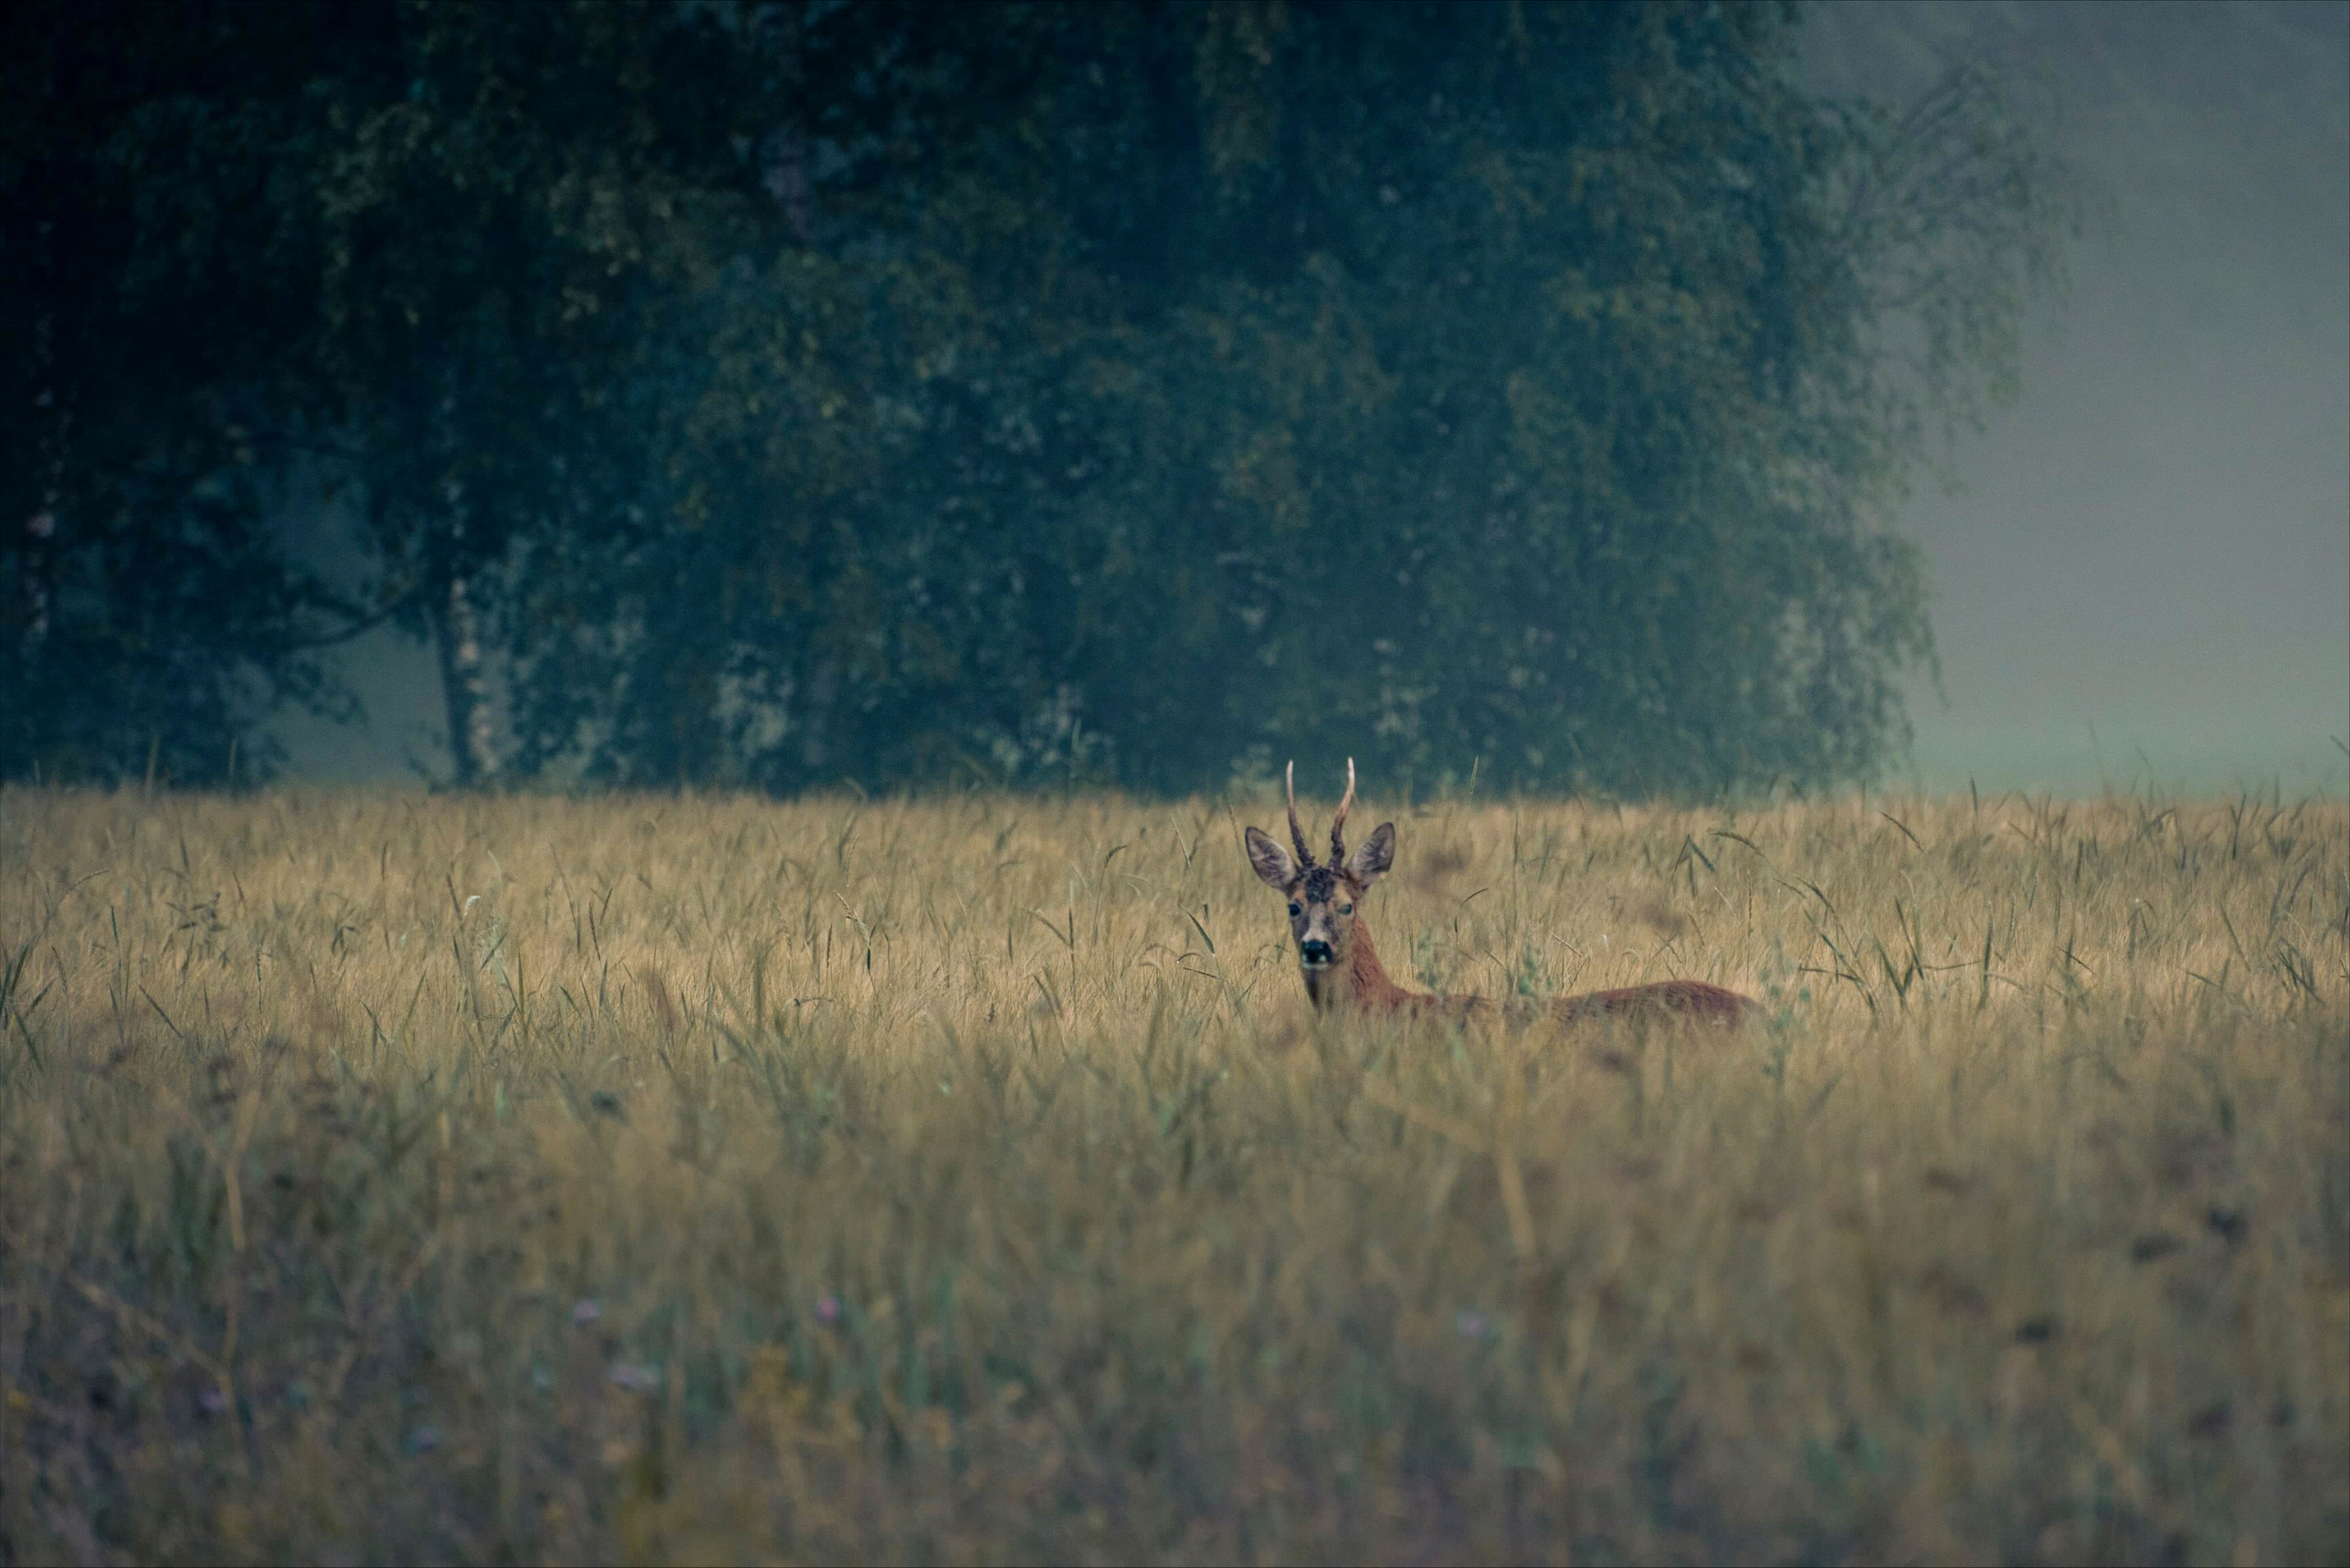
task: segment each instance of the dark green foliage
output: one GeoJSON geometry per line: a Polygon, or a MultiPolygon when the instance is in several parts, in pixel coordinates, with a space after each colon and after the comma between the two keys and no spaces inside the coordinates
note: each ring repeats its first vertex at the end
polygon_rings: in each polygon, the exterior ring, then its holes
{"type": "MultiPolygon", "coordinates": [[[[1352,755],[1393,778],[1696,794],[1870,775],[1905,738],[1898,679],[1932,652],[1913,553],[1882,522],[1938,420],[1965,418],[2012,375],[2014,315],[2064,227],[2057,184],[1981,78],[1962,78],[1910,118],[1813,101],[1792,80],[1792,13],[1741,6],[834,7],[432,7],[269,24],[278,74],[216,94],[279,126],[251,227],[285,273],[270,300],[247,301],[195,266],[165,271],[174,303],[225,300],[259,321],[257,430],[332,432],[334,472],[364,499],[375,587],[356,605],[438,637],[458,732],[485,679],[450,617],[479,612],[511,697],[507,766],[633,783],[1103,781],[1154,791],[1210,787],[1295,753],[1352,755]]],[[[250,638],[193,667],[300,673],[300,650],[250,638]]],[[[255,613],[292,626],[321,595],[293,575],[255,613]]],[[[174,418],[196,403],[194,374],[156,383],[174,418]]],[[[18,772],[47,730],[0,753],[18,772]]],[[[493,761],[457,743],[461,780],[493,761]]]]}
{"type": "Polygon", "coordinates": [[[222,777],[232,741],[284,698],[335,710],[316,650],[385,616],[442,636],[451,587],[590,496],[610,499],[606,389],[636,329],[619,303],[690,244],[723,242],[733,155],[690,81],[726,98],[740,48],[710,47],[720,27],[706,15],[602,7],[187,6],[115,9],[30,5],[9,13],[0,130],[0,294],[10,417],[0,422],[0,576],[6,593],[0,679],[25,699],[0,731],[0,774],[107,777],[154,767],[184,783],[222,777]],[[276,488],[291,480],[357,495],[367,521],[365,592],[338,596],[300,563],[307,553],[263,525],[276,488]]]}
{"type": "Polygon", "coordinates": [[[27,4],[0,23],[0,776],[100,779],[146,773],[197,783],[231,775],[231,742],[273,697],[332,706],[303,644],[332,595],[283,556],[260,522],[268,474],[294,459],[291,447],[264,447],[265,426],[295,382],[305,323],[295,302],[317,262],[307,235],[285,220],[284,160],[300,140],[290,109],[304,56],[354,47],[353,17],[278,8],[190,7],[125,13],[27,4]]]}

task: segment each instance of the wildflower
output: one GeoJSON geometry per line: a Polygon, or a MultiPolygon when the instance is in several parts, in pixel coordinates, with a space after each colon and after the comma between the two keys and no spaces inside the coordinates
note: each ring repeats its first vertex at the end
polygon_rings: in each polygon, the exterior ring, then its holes
{"type": "Polygon", "coordinates": [[[842,1314],[841,1303],[836,1296],[828,1293],[819,1297],[815,1304],[815,1315],[818,1321],[828,1326],[838,1323],[842,1314]]]}
{"type": "Polygon", "coordinates": [[[656,1368],[624,1362],[615,1363],[610,1372],[610,1381],[616,1386],[631,1392],[643,1392],[658,1387],[661,1380],[659,1371],[656,1368]]]}
{"type": "Polygon", "coordinates": [[[1483,1314],[1472,1309],[1464,1309],[1457,1313],[1454,1325],[1457,1335],[1461,1338],[1472,1340],[1485,1338],[1491,1331],[1491,1324],[1483,1314]]]}
{"type": "Polygon", "coordinates": [[[199,1410],[207,1415],[219,1415],[226,1410],[227,1402],[225,1393],[217,1385],[207,1385],[198,1393],[196,1401],[199,1410]]]}
{"type": "Polygon", "coordinates": [[[406,1445],[411,1454],[421,1454],[437,1447],[443,1440],[442,1431],[435,1425],[427,1423],[418,1426],[408,1435],[406,1445]]]}
{"type": "Polygon", "coordinates": [[[594,1298],[583,1298],[575,1304],[572,1310],[571,1316],[574,1326],[583,1328],[599,1321],[602,1315],[601,1304],[594,1298]]]}

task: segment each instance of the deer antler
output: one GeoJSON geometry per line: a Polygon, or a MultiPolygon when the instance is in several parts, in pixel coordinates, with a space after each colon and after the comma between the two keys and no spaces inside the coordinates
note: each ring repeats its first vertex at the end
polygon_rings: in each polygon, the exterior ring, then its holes
{"type": "Polygon", "coordinates": [[[1285,774],[1285,789],[1287,796],[1289,826],[1301,868],[1312,868],[1315,863],[1298,816],[1294,795],[1294,761],[1291,760],[1285,774]]]}
{"type": "Polygon", "coordinates": [[[1331,829],[1331,865],[1334,868],[1343,867],[1346,856],[1343,837],[1343,828],[1355,794],[1355,775],[1354,765],[1351,757],[1347,761],[1348,781],[1347,789],[1334,814],[1331,829]]]}

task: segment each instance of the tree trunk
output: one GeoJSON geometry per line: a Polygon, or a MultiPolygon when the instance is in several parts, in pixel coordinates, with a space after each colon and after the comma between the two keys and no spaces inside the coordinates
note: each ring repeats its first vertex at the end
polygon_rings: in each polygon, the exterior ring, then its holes
{"type": "Polygon", "coordinates": [[[499,770],[487,668],[481,647],[478,617],[464,575],[450,574],[445,594],[436,596],[433,627],[448,719],[448,738],[454,770],[453,781],[458,787],[477,787],[492,780],[499,770]]]}

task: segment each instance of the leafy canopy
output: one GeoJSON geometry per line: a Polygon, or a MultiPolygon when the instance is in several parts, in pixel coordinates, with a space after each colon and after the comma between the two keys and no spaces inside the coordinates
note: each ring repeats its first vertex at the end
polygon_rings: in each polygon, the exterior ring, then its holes
{"type": "MultiPolygon", "coordinates": [[[[241,668],[332,701],[306,641],[390,615],[421,635],[452,635],[437,608],[469,582],[493,631],[515,772],[780,789],[843,780],[1111,780],[1156,791],[1211,786],[1284,757],[1351,754],[1386,776],[1432,784],[1471,767],[1508,785],[1712,794],[1781,781],[1821,786],[1881,768],[1905,739],[1902,678],[1933,655],[1914,551],[1885,528],[1906,479],[1949,426],[2010,389],[2026,288],[2052,272],[2070,215],[2062,181],[1980,72],[1958,74],[1910,112],[1819,102],[1795,84],[1789,51],[1799,22],[1774,7],[1014,5],[441,7],[222,14],[262,39],[187,41],[188,24],[146,12],[108,47],[158,54],[150,80],[87,90],[89,58],[32,84],[73,114],[12,123],[2,177],[111,238],[48,271],[12,230],[5,283],[71,353],[31,353],[18,390],[79,402],[16,437],[60,496],[54,538],[9,533],[12,604],[53,605],[39,634],[12,624],[5,674],[56,669],[68,563],[89,583],[88,624],[114,626],[149,586],[149,540],[196,528],[193,554],[250,542],[179,656],[126,643],[115,664],[220,684],[241,668]],[[363,501],[372,577],[343,603],[257,530],[263,497],[227,479],[283,475],[305,441],[363,501]],[[64,375],[112,330],[84,319],[144,310],[210,329],[165,363],[64,375]],[[193,421],[209,435],[159,468],[133,456],[193,421]],[[116,147],[107,180],[71,185],[77,147],[116,147]],[[121,493],[141,460],[150,511],[121,493]]],[[[58,754],[71,697],[0,739],[0,768],[58,754]]],[[[102,51],[62,10],[39,13],[52,56],[102,51]]],[[[87,770],[122,769],[138,724],[85,745],[87,770]]],[[[245,722],[221,700],[197,731],[245,722]]]]}

